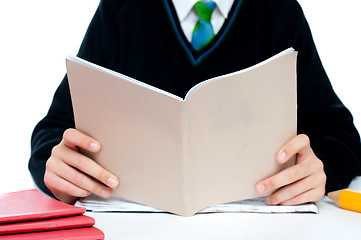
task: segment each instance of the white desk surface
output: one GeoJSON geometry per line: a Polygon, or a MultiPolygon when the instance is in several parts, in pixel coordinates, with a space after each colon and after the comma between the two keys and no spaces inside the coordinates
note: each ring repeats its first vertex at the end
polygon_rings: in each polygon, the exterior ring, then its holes
{"type": "MultiPolygon", "coordinates": [[[[329,198],[325,197],[317,203],[319,210],[319,214],[270,214],[248,213],[227,213],[199,214],[192,217],[181,217],[176,215],[161,213],[96,213],[88,212],[85,214],[95,218],[95,226],[103,231],[107,240],[136,239],[250,239],[265,239],[269,240],[276,239],[338,239],[361,239],[361,213],[353,212],[341,209],[334,204],[329,198]]],[[[351,189],[361,190],[361,177],[357,177],[350,186],[351,189]]]]}

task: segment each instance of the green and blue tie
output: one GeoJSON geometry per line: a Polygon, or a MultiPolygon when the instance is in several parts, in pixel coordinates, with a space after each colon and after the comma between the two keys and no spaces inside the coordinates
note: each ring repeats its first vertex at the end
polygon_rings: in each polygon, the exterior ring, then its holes
{"type": "Polygon", "coordinates": [[[193,33],[191,43],[194,49],[198,51],[204,48],[215,36],[212,25],[210,21],[211,20],[211,16],[216,6],[215,2],[211,1],[206,2],[200,1],[198,1],[194,6],[194,10],[195,10],[198,16],[198,20],[193,31],[193,33]]]}

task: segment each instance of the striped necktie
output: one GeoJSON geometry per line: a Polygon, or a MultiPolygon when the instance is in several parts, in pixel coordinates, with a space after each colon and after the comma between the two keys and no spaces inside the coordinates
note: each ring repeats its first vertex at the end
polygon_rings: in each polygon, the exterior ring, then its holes
{"type": "Polygon", "coordinates": [[[211,1],[206,2],[200,1],[198,1],[194,6],[194,10],[195,10],[198,16],[198,20],[193,31],[193,33],[191,43],[194,49],[198,51],[204,48],[213,39],[215,35],[210,21],[212,13],[216,6],[215,2],[211,1]]]}

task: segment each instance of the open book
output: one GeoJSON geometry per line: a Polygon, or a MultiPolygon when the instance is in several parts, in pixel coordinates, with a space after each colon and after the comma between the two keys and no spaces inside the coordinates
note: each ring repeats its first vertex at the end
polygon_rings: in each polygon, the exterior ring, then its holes
{"type": "Polygon", "coordinates": [[[213,205],[259,197],[255,190],[255,183],[278,172],[294,163],[294,159],[282,165],[276,162],[275,155],[286,142],[296,135],[297,128],[296,63],[297,53],[292,49],[288,49],[273,57],[250,68],[211,79],[200,83],[191,89],[184,99],[131,78],[96,65],[76,57],[68,57],[67,62],[67,71],[74,112],[76,128],[101,142],[102,148],[98,154],[83,152],[120,178],[120,186],[114,191],[114,195],[138,203],[185,216],[190,216],[202,209],[213,205]]]}

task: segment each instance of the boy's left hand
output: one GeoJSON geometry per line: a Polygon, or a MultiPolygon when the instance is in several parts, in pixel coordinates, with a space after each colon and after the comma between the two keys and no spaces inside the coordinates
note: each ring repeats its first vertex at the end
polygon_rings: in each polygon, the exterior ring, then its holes
{"type": "Polygon", "coordinates": [[[324,196],[325,192],[326,176],[323,168],[323,164],[321,160],[317,158],[310,146],[310,141],[307,135],[302,134],[295,137],[285,144],[277,154],[275,159],[280,163],[286,163],[292,156],[296,155],[296,164],[268,178],[261,181],[256,184],[256,191],[259,193],[263,193],[279,189],[266,198],[265,202],[269,205],[295,205],[308,202],[312,202],[320,200],[324,196]]]}

